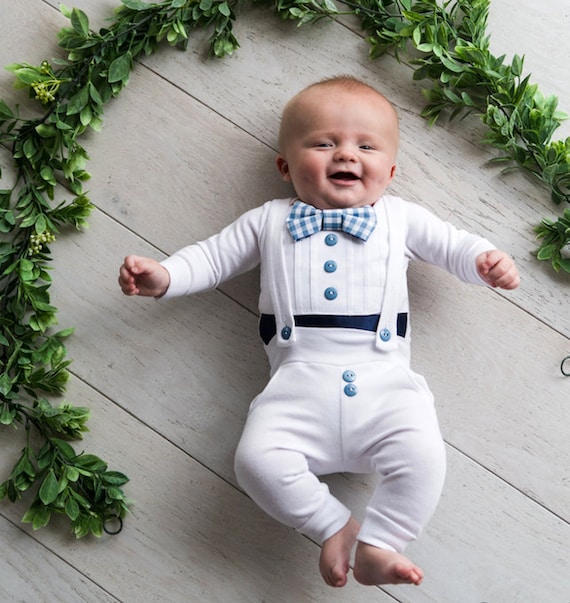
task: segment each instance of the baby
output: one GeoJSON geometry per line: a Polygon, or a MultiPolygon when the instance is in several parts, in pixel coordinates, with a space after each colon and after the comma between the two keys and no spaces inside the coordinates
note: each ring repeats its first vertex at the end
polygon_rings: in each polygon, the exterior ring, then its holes
{"type": "Polygon", "coordinates": [[[431,393],[423,378],[410,369],[410,334],[406,272],[410,258],[438,265],[467,282],[513,290],[519,284],[519,274],[511,258],[484,239],[453,227],[418,205],[384,193],[394,176],[399,138],[397,113],[388,100],[372,87],[351,77],[336,77],[307,87],[287,104],[282,117],[276,166],[284,180],[293,183],[295,198],[276,199],[250,211],[208,240],[186,247],[161,263],[149,258],[128,255],[120,269],[119,283],[124,294],[169,298],[214,288],[227,279],[261,264],[260,333],[270,362],[271,378],[264,391],[253,400],[235,458],[236,479],[253,500],[270,515],[322,544],[319,568],[326,583],[337,588],[347,583],[352,548],[356,545],[353,576],[364,585],[409,583],[419,585],[423,578],[422,570],[402,554],[407,544],[416,539],[436,508],[444,482],[445,452],[431,393]],[[379,480],[360,524],[317,476],[337,472],[376,473],[379,480]]]}

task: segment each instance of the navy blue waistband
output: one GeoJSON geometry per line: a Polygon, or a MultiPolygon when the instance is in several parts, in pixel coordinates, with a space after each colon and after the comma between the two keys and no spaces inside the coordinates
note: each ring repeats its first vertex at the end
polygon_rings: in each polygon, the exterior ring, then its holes
{"type": "MultiPolygon", "coordinates": [[[[298,315],[294,316],[295,325],[301,327],[326,328],[348,328],[376,332],[380,318],[379,314],[371,315],[359,315],[355,316],[347,315],[298,315]]],[[[259,331],[262,341],[267,345],[276,333],[276,321],[274,315],[262,314],[259,323],[259,331]]],[[[399,313],[397,317],[397,335],[401,337],[405,337],[407,329],[408,317],[408,313],[399,313]]]]}

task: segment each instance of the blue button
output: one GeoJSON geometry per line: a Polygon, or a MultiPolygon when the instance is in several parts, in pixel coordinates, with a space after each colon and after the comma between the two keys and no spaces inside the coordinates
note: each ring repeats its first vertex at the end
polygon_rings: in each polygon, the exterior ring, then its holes
{"type": "Polygon", "coordinates": [[[334,260],[329,260],[324,263],[324,268],[325,272],[330,273],[334,273],[337,269],[337,264],[334,260]]]}
{"type": "Polygon", "coordinates": [[[379,334],[380,338],[383,342],[386,342],[390,340],[391,338],[391,334],[390,330],[383,328],[385,329],[380,330],[379,334]]]}
{"type": "Polygon", "coordinates": [[[324,295],[327,300],[333,300],[337,298],[338,294],[337,290],[333,287],[329,287],[324,291],[324,295]]]}
{"type": "Polygon", "coordinates": [[[332,246],[336,245],[338,241],[338,237],[336,234],[332,233],[328,234],[325,238],[325,244],[328,246],[332,246]]]}
{"type": "Polygon", "coordinates": [[[351,397],[357,395],[358,391],[357,386],[353,384],[347,384],[344,388],[344,392],[346,396],[351,397]]]}
{"type": "Polygon", "coordinates": [[[351,370],[345,370],[342,375],[343,380],[348,383],[352,383],[355,380],[356,376],[355,372],[351,370]]]}
{"type": "Polygon", "coordinates": [[[290,338],[292,331],[290,327],[286,326],[281,330],[281,335],[284,340],[288,340],[290,338]]]}

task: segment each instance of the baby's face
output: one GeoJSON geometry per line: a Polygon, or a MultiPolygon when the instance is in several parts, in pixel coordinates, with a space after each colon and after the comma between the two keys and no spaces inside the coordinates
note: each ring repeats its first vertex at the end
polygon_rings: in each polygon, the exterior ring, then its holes
{"type": "Polygon", "coordinates": [[[351,91],[336,87],[315,87],[305,91],[295,99],[284,119],[281,154],[277,157],[277,166],[284,179],[292,182],[299,199],[320,209],[357,207],[375,203],[382,195],[395,174],[395,161],[398,143],[398,126],[397,117],[392,107],[382,96],[366,90],[351,91]]]}

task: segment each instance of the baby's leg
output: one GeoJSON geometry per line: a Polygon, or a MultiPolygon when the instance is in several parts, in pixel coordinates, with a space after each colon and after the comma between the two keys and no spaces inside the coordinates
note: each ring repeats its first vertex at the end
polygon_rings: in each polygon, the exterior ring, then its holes
{"type": "Polygon", "coordinates": [[[351,551],[355,543],[360,526],[354,518],[351,518],[347,524],[338,532],[326,540],[323,544],[319,563],[319,567],[324,580],[329,586],[340,587],[346,585],[349,568],[351,551]]]}
{"type": "Polygon", "coordinates": [[[321,574],[326,583],[331,586],[340,587],[346,585],[351,553],[360,527],[344,506],[331,495],[326,484],[321,483],[309,469],[307,459],[300,453],[279,448],[279,442],[276,450],[269,451],[267,446],[276,444],[273,438],[264,438],[264,431],[248,428],[244,432],[236,453],[235,470],[238,482],[257,504],[268,514],[285,525],[292,527],[316,540],[323,543],[319,564],[321,574]]]}
{"type": "Polygon", "coordinates": [[[330,493],[328,486],[320,481],[316,475],[334,472],[338,464],[338,430],[329,419],[331,402],[338,389],[331,379],[326,379],[318,391],[327,390],[322,400],[306,383],[316,383],[316,374],[323,373],[304,365],[291,370],[286,367],[279,370],[266,390],[253,402],[235,457],[235,472],[239,484],[264,511],[279,521],[307,535],[321,544],[344,528],[350,519],[350,511],[330,493]]]}
{"type": "Polygon", "coordinates": [[[377,487],[367,509],[358,537],[359,543],[355,559],[354,574],[357,580],[365,584],[402,583],[420,584],[423,576],[422,570],[401,554],[408,544],[416,539],[433,514],[440,497],[445,475],[445,450],[433,404],[433,400],[428,390],[421,387],[421,380],[416,382],[395,370],[386,380],[386,391],[391,393],[382,400],[379,414],[370,416],[367,423],[361,422],[359,433],[363,446],[368,446],[371,467],[379,476],[377,487]],[[361,438],[365,432],[369,436],[361,438]]]}
{"type": "Polygon", "coordinates": [[[307,459],[302,453],[281,448],[278,443],[275,449],[268,451],[268,446],[272,445],[271,437],[266,439],[258,430],[255,435],[246,428],[236,452],[234,467],[238,483],[260,508],[276,520],[299,531],[320,543],[324,542],[343,528],[350,519],[350,511],[330,493],[328,486],[320,481],[311,471],[307,459]]]}

